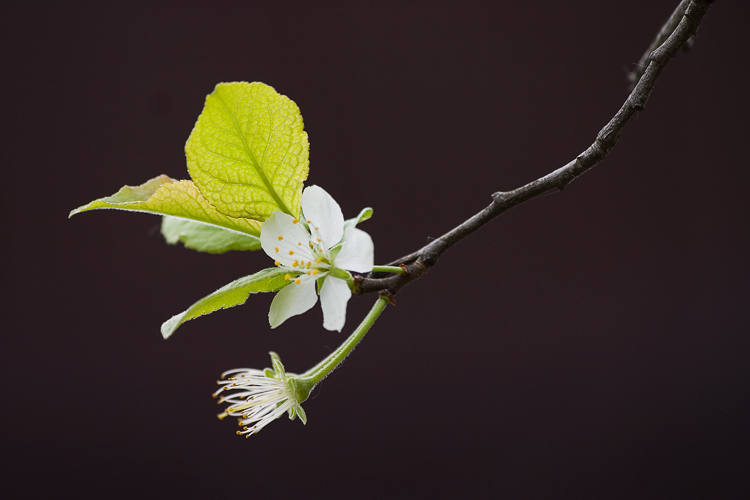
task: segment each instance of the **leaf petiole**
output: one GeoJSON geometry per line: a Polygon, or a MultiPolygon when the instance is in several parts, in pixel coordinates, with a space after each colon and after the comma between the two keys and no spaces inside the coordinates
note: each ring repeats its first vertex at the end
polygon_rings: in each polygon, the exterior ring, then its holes
{"type": "Polygon", "coordinates": [[[374,266],[372,272],[382,272],[387,273],[404,274],[405,272],[403,268],[399,266],[374,266]]]}

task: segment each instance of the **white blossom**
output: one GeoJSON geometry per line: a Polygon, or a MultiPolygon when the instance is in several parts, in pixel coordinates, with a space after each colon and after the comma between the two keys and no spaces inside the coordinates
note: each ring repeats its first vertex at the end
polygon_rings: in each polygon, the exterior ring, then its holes
{"type": "MultiPolygon", "coordinates": [[[[222,386],[213,395],[220,404],[228,403],[228,407],[219,416],[220,420],[228,416],[237,417],[242,429],[237,431],[237,435],[243,435],[247,437],[258,432],[267,425],[289,411],[290,419],[299,416],[304,423],[306,418],[294,390],[292,374],[286,375],[283,370],[283,366],[279,362],[280,372],[269,370],[265,371],[247,368],[231,370],[222,374],[222,379],[218,383],[222,386]]],[[[274,364],[275,370],[278,365],[274,364]]]]}
{"type": "Polygon", "coordinates": [[[291,283],[279,291],[272,302],[269,314],[269,321],[272,328],[277,327],[288,318],[306,312],[317,303],[316,282],[318,284],[325,329],[341,331],[345,323],[346,307],[352,293],[347,283],[335,269],[364,273],[372,270],[374,261],[374,245],[368,233],[354,227],[356,223],[345,223],[340,207],[326,191],[317,186],[309,186],[303,191],[301,199],[302,221],[277,210],[262,224],[260,239],[262,248],[274,260],[276,265],[287,271],[286,277],[291,283]]]}

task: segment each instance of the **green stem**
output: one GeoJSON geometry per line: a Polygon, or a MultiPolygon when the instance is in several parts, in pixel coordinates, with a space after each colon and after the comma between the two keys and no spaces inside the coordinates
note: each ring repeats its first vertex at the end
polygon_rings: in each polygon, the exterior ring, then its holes
{"type": "Polygon", "coordinates": [[[309,393],[313,388],[317,384],[339,365],[362,339],[389,302],[388,298],[384,296],[380,296],[378,300],[374,305],[371,310],[361,323],[355,330],[338,348],[322,361],[314,367],[301,375],[295,377],[298,393],[300,395],[304,394],[304,398],[300,402],[304,401],[309,393]]]}
{"type": "Polygon", "coordinates": [[[404,274],[404,270],[402,267],[396,266],[374,266],[372,272],[380,272],[400,274],[404,274]]]}

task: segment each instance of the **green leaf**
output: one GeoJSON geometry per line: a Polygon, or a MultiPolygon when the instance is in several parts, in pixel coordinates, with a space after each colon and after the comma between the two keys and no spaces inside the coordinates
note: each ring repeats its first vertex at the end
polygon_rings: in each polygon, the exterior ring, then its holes
{"type": "Polygon", "coordinates": [[[371,207],[367,207],[362,209],[358,215],[354,218],[346,220],[344,224],[344,229],[351,227],[356,227],[360,223],[365,221],[371,218],[373,214],[373,210],[371,207]]]}
{"type": "Polygon", "coordinates": [[[101,198],[70,212],[69,217],[82,212],[97,209],[117,209],[173,216],[207,224],[254,236],[259,236],[261,224],[258,220],[230,217],[219,212],[203,197],[192,181],[186,180],[179,181],[172,179],[164,174],[138,186],[125,186],[112,196],[101,198]]]}
{"type": "Polygon", "coordinates": [[[174,316],[162,324],[161,331],[164,338],[168,338],[184,322],[218,310],[244,304],[250,293],[269,292],[277,291],[288,284],[288,280],[284,279],[285,270],[278,268],[268,268],[252,275],[241,278],[230,283],[196,302],[183,312],[174,316]]]}
{"type": "Polygon", "coordinates": [[[275,211],[281,211],[299,218],[301,193],[309,168],[309,144],[299,109],[295,103],[285,96],[278,94],[273,88],[262,83],[233,82],[218,84],[213,93],[207,96],[203,110],[185,146],[189,174],[207,200],[221,212],[232,217],[247,218],[264,221],[275,211]]]}
{"type": "Polygon", "coordinates": [[[222,253],[232,250],[258,250],[261,246],[259,238],[245,234],[239,233],[215,226],[184,219],[169,216],[165,216],[162,221],[161,233],[169,244],[176,244],[181,241],[186,248],[212,253],[222,253]]]}
{"type": "Polygon", "coordinates": [[[300,419],[305,426],[307,422],[307,417],[305,412],[301,405],[298,404],[294,406],[294,407],[296,414],[300,419]]]}

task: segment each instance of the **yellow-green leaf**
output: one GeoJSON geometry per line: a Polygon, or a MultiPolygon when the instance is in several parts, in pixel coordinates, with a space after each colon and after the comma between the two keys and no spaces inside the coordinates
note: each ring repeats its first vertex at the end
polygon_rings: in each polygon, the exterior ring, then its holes
{"type": "Polygon", "coordinates": [[[207,96],[204,108],[186,144],[187,164],[191,177],[206,199],[221,212],[232,217],[265,220],[275,211],[281,211],[296,217],[300,216],[300,201],[303,182],[307,177],[309,168],[309,144],[299,109],[294,102],[263,83],[232,82],[218,84],[213,93],[207,96]]]}
{"type": "Polygon", "coordinates": [[[276,291],[286,286],[289,282],[285,277],[286,270],[279,268],[268,268],[252,275],[241,278],[230,283],[198,301],[183,312],[174,316],[162,324],[161,331],[164,338],[168,338],[181,324],[187,321],[223,308],[227,308],[243,304],[251,293],[267,292],[276,291]]]}
{"type": "Polygon", "coordinates": [[[260,239],[257,237],[194,221],[170,216],[164,216],[162,221],[161,232],[167,242],[172,245],[182,242],[186,248],[209,253],[222,253],[232,250],[256,250],[261,248],[260,239]]]}
{"type": "Polygon", "coordinates": [[[202,195],[192,181],[185,180],[177,181],[165,175],[161,175],[138,186],[125,186],[112,196],[101,198],[72,211],[69,216],[85,211],[97,209],[116,209],[173,216],[215,226],[237,232],[259,237],[261,225],[260,221],[243,218],[233,218],[219,212],[202,195]]]}

